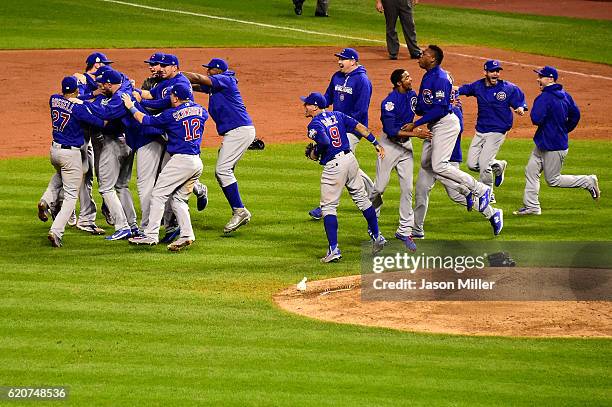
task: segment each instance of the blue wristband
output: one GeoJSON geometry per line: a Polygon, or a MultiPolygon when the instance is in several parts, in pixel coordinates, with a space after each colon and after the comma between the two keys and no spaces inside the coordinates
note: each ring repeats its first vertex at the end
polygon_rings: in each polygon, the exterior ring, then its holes
{"type": "Polygon", "coordinates": [[[133,115],[137,113],[138,112],[140,111],[134,106],[133,105],[130,109],[129,107],[129,110],[132,114],[133,115]]]}
{"type": "Polygon", "coordinates": [[[367,137],[366,135],[366,140],[367,140],[375,146],[379,143],[378,142],[375,137],[371,132],[367,137]]]}

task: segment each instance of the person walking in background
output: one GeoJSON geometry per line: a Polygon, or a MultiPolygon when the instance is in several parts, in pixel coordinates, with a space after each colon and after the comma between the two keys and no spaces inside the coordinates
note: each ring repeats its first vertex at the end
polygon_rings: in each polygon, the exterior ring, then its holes
{"type": "MultiPolygon", "coordinates": [[[[315,17],[329,17],[328,12],[329,0],[317,0],[317,4],[315,12],[315,17]]],[[[296,15],[301,15],[303,11],[303,4],[305,0],[293,0],[294,7],[294,11],[296,15]]]]}
{"type": "Polygon", "coordinates": [[[384,13],[386,24],[386,38],[387,48],[389,55],[389,59],[394,60],[398,59],[400,46],[398,36],[396,29],[396,24],[399,16],[399,18],[405,40],[410,54],[411,59],[417,59],[421,56],[421,51],[417,43],[416,31],[412,12],[414,7],[418,2],[418,0],[376,0],[376,10],[380,13],[384,13]]]}

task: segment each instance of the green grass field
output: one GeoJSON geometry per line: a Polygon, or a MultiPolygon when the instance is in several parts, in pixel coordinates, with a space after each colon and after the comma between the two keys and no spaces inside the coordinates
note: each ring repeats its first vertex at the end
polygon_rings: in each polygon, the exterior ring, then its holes
{"type": "MultiPolygon", "coordinates": [[[[303,158],[303,144],[268,145],[264,151],[249,152],[237,168],[241,192],[254,217],[251,223],[227,238],[221,232],[231,212],[214,178],[215,150],[203,150],[204,180],[210,187],[210,206],[203,212],[191,211],[197,242],[183,253],[169,253],[164,246],[138,248],[68,229],[62,250],[52,249],[46,239],[49,223],[43,224],[36,218],[36,205],[53,170],[46,157],[0,160],[0,386],[69,386],[70,398],[61,405],[95,406],[278,405],[380,406],[415,405],[489,406],[494,405],[556,406],[610,405],[612,399],[611,340],[601,339],[525,339],[421,334],[321,322],[287,313],[273,305],[271,295],[306,276],[311,280],[359,273],[360,244],[367,239],[365,221],[345,193],[339,209],[339,238],[344,257],[339,264],[323,265],[318,261],[327,248],[322,223],[310,221],[306,212],[318,202],[320,166],[303,158]]],[[[204,18],[143,10],[99,1],[25,1],[0,3],[0,45],[1,49],[217,46],[369,45],[373,42],[284,31],[204,18]]],[[[609,241],[612,209],[607,193],[612,190],[609,174],[612,142],[572,141],[564,173],[598,174],[604,198],[595,203],[586,191],[541,188],[542,217],[515,218],[509,213],[522,205],[523,171],[533,142],[509,138],[499,155],[510,163],[505,184],[495,192],[500,206],[506,213],[506,225],[498,240],[609,241]]],[[[424,43],[475,44],[606,63],[612,61],[612,24],[602,21],[554,18],[419,6],[416,17],[419,36],[424,43]]],[[[384,40],[384,19],[374,11],[374,1],[333,0],[330,19],[318,20],[311,16],[315,0],[307,2],[303,17],[294,17],[290,0],[159,1],[141,0],[143,4],[310,30],[384,40]]],[[[450,202],[439,185],[432,192],[426,230],[428,240],[492,240],[491,226],[484,218],[450,202]]],[[[399,191],[395,175],[386,194],[381,219],[381,230],[390,238],[396,228],[399,191]]],[[[357,151],[363,169],[374,175],[374,152],[367,144],[357,151]]],[[[417,164],[420,141],[415,141],[417,164]]]]}
{"type": "MultiPolygon", "coordinates": [[[[237,169],[245,202],[254,214],[252,223],[227,238],[220,232],[230,213],[213,175],[214,149],[204,151],[204,180],[210,187],[210,206],[203,212],[192,211],[197,243],[183,253],[172,254],[163,247],[135,248],[124,242],[111,242],[70,229],[61,250],[52,249],[45,238],[48,226],[37,219],[35,205],[53,169],[45,158],[0,161],[1,213],[0,243],[3,251],[0,262],[0,348],[3,354],[0,383],[8,385],[62,384],[71,386],[70,404],[79,405],[346,405],[606,405],[610,399],[609,361],[612,354],[609,340],[476,338],[404,333],[389,330],[323,323],[287,314],[272,305],[271,294],[305,276],[314,279],[358,273],[361,242],[367,239],[365,221],[345,193],[339,210],[340,242],[345,257],[339,264],[321,265],[317,259],[324,254],[326,243],[321,222],[308,221],[307,211],[318,201],[319,166],[302,157],[302,144],[289,144],[248,153],[237,169]]],[[[585,191],[542,189],[543,216],[517,219],[508,214],[502,240],[608,240],[612,209],[605,198],[596,204],[585,191]]],[[[426,230],[428,239],[493,239],[488,221],[450,202],[440,186],[434,188],[426,230]]],[[[521,204],[522,173],[532,142],[510,140],[500,154],[510,162],[506,184],[497,191],[499,206],[508,212],[521,204]]],[[[573,142],[565,172],[606,174],[605,157],[612,155],[611,143],[573,142]],[[578,159],[591,153],[593,166],[578,159]]],[[[396,227],[398,186],[393,176],[381,219],[382,231],[391,237],[396,227]]],[[[373,153],[369,146],[361,146],[359,156],[365,170],[373,174],[373,153]]],[[[612,190],[612,183],[603,177],[602,191],[612,190]]]]}
{"type": "MultiPolygon", "coordinates": [[[[384,17],[374,10],[374,1],[352,0],[335,1],[330,7],[331,17],[327,19],[313,18],[314,2],[306,2],[303,17],[294,16],[291,0],[229,0],[222,2],[195,0],[181,0],[170,2],[147,0],[131,0],[127,2],[147,6],[313,31],[362,38],[361,40],[305,33],[267,27],[256,27],[247,24],[198,16],[151,10],[97,0],[80,1],[66,0],[26,0],[1,2],[0,10],[0,49],[54,48],[199,47],[256,46],[348,45],[366,45],[385,44],[384,17]]],[[[415,14],[417,31],[421,44],[433,43],[463,45],[479,45],[610,64],[612,60],[612,25],[609,21],[565,18],[447,8],[419,5],[415,14]]]]}

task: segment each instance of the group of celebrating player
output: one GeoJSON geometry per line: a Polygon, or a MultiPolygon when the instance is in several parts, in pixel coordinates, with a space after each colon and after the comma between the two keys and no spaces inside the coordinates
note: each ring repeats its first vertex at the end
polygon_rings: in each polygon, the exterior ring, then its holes
{"type": "MultiPolygon", "coordinates": [[[[507,162],[495,158],[513,122],[513,112],[522,117],[528,109],[524,94],[518,86],[500,79],[502,67],[498,60],[487,60],[484,65],[484,78],[462,86],[454,86],[451,75],[442,69],[443,51],[437,45],[430,45],[419,55],[418,64],[425,71],[418,94],[413,89],[409,72],[403,69],[393,71],[390,78],[394,90],[381,102],[382,135],[378,141],[367,128],[372,86],[355,50],[347,47],[337,54],[340,70],[334,74],[325,94],[314,92],[302,98],[306,117],[313,118],[308,127],[308,137],[316,142],[307,147],[305,155],[323,165],[320,206],[308,212],[313,219],[323,219],[329,247],[321,261],[325,263],[339,260],[342,256],[338,246],[336,210],[344,185],[367,221],[374,254],[381,250],[387,242],[379,230],[377,218],[382,204],[382,197],[393,169],[397,172],[400,184],[399,223],[395,236],[411,251],[416,251],[415,239],[423,239],[429,193],[437,180],[443,184],[451,200],[466,207],[469,212],[477,203],[477,209],[490,222],[495,236],[500,234],[504,226],[503,211],[492,206],[495,201],[493,189],[502,185],[507,162]],[[460,99],[461,95],[476,97],[478,108],[476,132],[469,149],[467,163],[469,169],[479,172],[479,181],[459,169],[462,156],[460,142],[463,129],[463,117],[460,99]],[[375,146],[378,156],[374,183],[360,168],[354,154],[355,147],[362,136],[375,146]],[[412,136],[424,140],[416,188],[414,211],[412,205],[413,177],[413,155],[412,136]],[[333,111],[325,110],[332,104],[333,111]]],[[[560,175],[562,164],[568,150],[568,135],[577,125],[581,113],[571,97],[557,82],[558,74],[555,68],[547,66],[536,71],[542,94],[535,99],[531,114],[532,121],[538,128],[534,137],[535,146],[525,171],[524,207],[512,212],[516,215],[539,215],[541,211],[538,198],[540,175],[543,171],[549,186],[587,189],[594,200],[600,196],[597,177],[593,175],[560,175]]]]}
{"type": "Polygon", "coordinates": [[[53,247],[61,247],[66,224],[75,225],[79,229],[99,236],[106,232],[95,224],[97,209],[92,197],[94,168],[103,202],[103,212],[108,223],[115,226],[115,232],[105,238],[111,241],[128,239],[130,243],[140,245],[155,245],[160,242],[159,231],[163,222],[166,234],[161,240],[172,251],[178,251],[192,244],[195,239],[187,202],[192,192],[197,196],[198,211],[207,206],[207,187],[198,181],[203,167],[200,157],[200,146],[205,123],[210,113],[223,140],[218,155],[215,171],[216,177],[232,210],[232,217],[223,229],[229,234],[250,221],[251,215],[242,202],[234,172],[235,166],[256,137],[255,129],[242,100],[234,73],[223,59],[214,58],[204,66],[207,70],[207,75],[179,71],[179,59],[173,54],[156,53],[146,60],[151,74],[140,89],[124,74],[111,67],[112,62],[104,54],[97,52],[87,57],[85,73],[65,77],[62,81],[62,93],[51,95],[50,102],[53,137],[50,156],[56,171],[38,204],[38,216],[43,221],[54,218],[48,237],[53,247]],[[128,188],[135,154],[138,192],[141,208],[141,222],[139,228],[131,194],[128,188]],[[210,94],[208,110],[194,102],[193,90],[210,94]],[[78,219],[75,212],[77,196],[81,202],[78,219]]]}
{"type": "MultiPolygon", "coordinates": [[[[223,139],[214,172],[233,213],[223,232],[230,233],[250,221],[251,215],[241,199],[233,169],[256,137],[254,125],[244,105],[235,76],[224,60],[215,57],[206,65],[206,75],[179,70],[179,59],[173,54],[155,53],[146,62],[151,74],[139,89],[126,75],[114,69],[104,54],[95,52],[86,59],[86,72],[63,78],[62,93],[50,96],[53,139],[50,156],[56,171],[37,206],[40,220],[54,219],[48,237],[53,247],[61,247],[66,223],[96,235],[106,233],[95,224],[97,209],[92,197],[93,175],[97,174],[105,219],[116,228],[106,240],[127,240],[134,245],[168,244],[168,250],[177,251],[192,244],[195,239],[187,202],[192,192],[196,195],[198,211],[207,206],[207,187],[198,181],[202,171],[199,146],[209,113],[223,139]],[[135,154],[138,194],[142,210],[140,228],[128,186],[135,154]],[[208,110],[194,102],[193,90],[209,94],[208,110]],[[159,240],[160,225],[165,226],[165,236],[159,240]],[[77,196],[80,201],[79,217],[75,212],[77,196]]],[[[520,87],[501,79],[502,63],[493,59],[484,63],[484,77],[470,84],[454,87],[451,75],[440,67],[445,56],[439,46],[431,45],[422,51],[417,63],[425,72],[418,93],[413,90],[410,74],[404,69],[395,69],[390,76],[393,89],[381,104],[382,134],[379,141],[367,128],[372,85],[355,49],[346,48],[337,54],[339,70],[333,74],[325,94],[314,92],[302,98],[306,117],[313,118],[308,126],[308,137],[314,141],[305,154],[322,165],[320,206],[308,212],[313,219],[323,219],[329,249],[321,261],[327,263],[342,258],[338,245],[336,209],[344,186],[365,217],[375,254],[387,244],[378,226],[382,198],[394,168],[400,181],[399,225],[394,236],[415,252],[415,239],[423,239],[429,194],[436,181],[441,181],[452,200],[471,211],[474,206],[489,221],[496,237],[504,226],[503,211],[490,205],[496,202],[493,189],[502,185],[507,162],[495,158],[513,124],[513,112],[522,117],[529,108],[520,87]],[[478,180],[460,169],[463,120],[460,95],[476,97],[478,108],[476,131],[468,152],[467,167],[480,173],[478,180]],[[373,144],[378,154],[375,182],[361,170],[353,152],[362,137],[373,144]],[[424,140],[413,208],[413,136],[424,140]]],[[[569,94],[557,82],[557,69],[548,66],[536,71],[542,94],[535,99],[531,113],[532,122],[538,127],[534,137],[535,146],[525,170],[524,206],[513,213],[517,215],[540,215],[538,195],[541,172],[550,186],[587,189],[595,200],[601,196],[596,175],[571,176],[559,174],[568,149],[568,134],[576,127],[581,113],[569,94]]]]}

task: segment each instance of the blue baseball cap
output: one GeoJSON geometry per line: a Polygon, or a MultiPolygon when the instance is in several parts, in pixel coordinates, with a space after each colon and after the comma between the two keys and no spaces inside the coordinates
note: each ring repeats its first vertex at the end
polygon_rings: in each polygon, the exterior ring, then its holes
{"type": "Polygon", "coordinates": [[[192,92],[191,87],[186,86],[185,84],[180,84],[180,83],[173,86],[171,92],[174,95],[179,99],[182,100],[189,100],[192,94],[192,92]]]}
{"type": "Polygon", "coordinates": [[[312,92],[306,97],[300,97],[301,100],[306,104],[310,105],[314,105],[320,108],[324,108],[327,107],[327,102],[325,97],[320,93],[316,92],[312,92]]]}
{"type": "Polygon", "coordinates": [[[163,58],[164,54],[162,53],[153,53],[149,59],[144,61],[144,63],[153,64],[159,64],[163,58]]]}
{"type": "Polygon", "coordinates": [[[102,66],[95,71],[97,72],[94,72],[94,76],[96,77],[101,76],[104,72],[109,70],[113,70],[113,68],[109,66],[105,65],[106,66],[102,66]]]}
{"type": "Polygon", "coordinates": [[[104,54],[99,52],[95,52],[88,56],[86,60],[86,64],[88,65],[92,65],[96,63],[112,64],[114,62],[108,59],[104,54]]]}
{"type": "Polygon", "coordinates": [[[497,60],[487,60],[484,64],[484,70],[487,71],[494,71],[503,70],[503,69],[500,62],[497,60]]]}
{"type": "Polygon", "coordinates": [[[534,70],[539,76],[552,78],[556,81],[558,78],[558,73],[556,69],[554,67],[550,66],[545,66],[539,70],[534,70]]]}
{"type": "Polygon", "coordinates": [[[160,60],[159,59],[159,64],[165,66],[171,66],[169,65],[175,66],[179,66],[179,62],[178,57],[172,54],[162,54],[162,56],[160,60]]]}
{"type": "Polygon", "coordinates": [[[341,59],[353,59],[356,61],[360,60],[359,59],[359,55],[357,51],[355,49],[351,48],[344,48],[341,52],[334,54],[336,56],[341,59]]]}
{"type": "Polygon", "coordinates": [[[219,69],[224,72],[228,69],[228,64],[223,59],[217,58],[212,58],[208,64],[203,64],[202,66],[206,68],[215,68],[219,69]]]}
{"type": "Polygon", "coordinates": [[[78,82],[76,78],[73,76],[66,76],[68,77],[64,77],[61,84],[62,88],[62,93],[67,94],[73,93],[77,90],[78,86],[78,82]]]}
{"type": "Polygon", "coordinates": [[[110,70],[105,70],[102,74],[96,77],[96,82],[100,83],[121,84],[122,82],[122,78],[121,74],[117,71],[112,69],[108,69],[110,70]]]}

